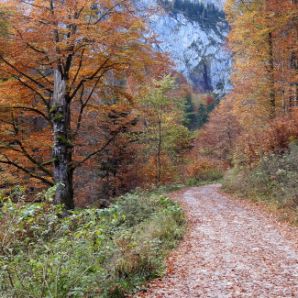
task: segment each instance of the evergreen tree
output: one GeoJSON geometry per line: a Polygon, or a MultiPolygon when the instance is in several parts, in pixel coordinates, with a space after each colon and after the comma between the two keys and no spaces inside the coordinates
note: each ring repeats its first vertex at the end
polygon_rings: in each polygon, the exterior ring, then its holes
{"type": "Polygon", "coordinates": [[[197,118],[196,114],[192,100],[191,95],[187,95],[185,102],[185,118],[183,124],[190,130],[195,130],[197,127],[197,118]]]}

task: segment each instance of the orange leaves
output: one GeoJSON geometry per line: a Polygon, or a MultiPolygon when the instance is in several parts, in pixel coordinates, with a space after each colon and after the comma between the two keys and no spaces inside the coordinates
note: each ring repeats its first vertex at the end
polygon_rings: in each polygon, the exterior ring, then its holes
{"type": "Polygon", "coordinates": [[[297,115],[293,114],[288,117],[279,117],[271,121],[268,127],[263,135],[263,142],[261,143],[265,152],[282,152],[288,149],[289,143],[292,141],[298,140],[298,120],[297,115]],[[265,137],[266,134],[266,139],[265,137]]]}
{"type": "Polygon", "coordinates": [[[223,99],[220,103],[211,114],[209,120],[199,133],[196,139],[195,146],[193,150],[193,154],[201,155],[206,155],[216,159],[227,161],[231,161],[234,144],[238,137],[241,131],[241,128],[237,118],[232,111],[233,104],[227,99],[223,99]]]}
{"type": "Polygon", "coordinates": [[[199,181],[206,180],[211,180],[221,178],[221,177],[226,169],[227,168],[227,164],[223,161],[210,157],[199,155],[195,155],[197,156],[192,156],[192,159],[190,163],[186,166],[185,171],[187,177],[189,178],[193,178],[199,181]]]}
{"type": "Polygon", "coordinates": [[[52,147],[58,143],[66,147],[72,160],[66,162],[68,167],[74,167],[86,161],[88,171],[92,171],[94,164],[101,163],[102,154],[113,155],[115,151],[109,151],[119,135],[120,144],[127,142],[122,137],[125,132],[131,128],[136,121],[136,116],[132,110],[135,97],[144,81],[162,73],[168,68],[167,61],[163,55],[154,51],[143,19],[133,13],[131,1],[103,0],[29,1],[9,0],[0,4],[8,24],[8,35],[0,35],[0,74],[3,79],[0,83],[0,106],[8,110],[1,114],[0,123],[1,135],[0,162],[15,166],[33,179],[37,176],[44,182],[44,178],[51,179],[50,175],[57,162],[52,159],[52,147]],[[65,90],[61,100],[63,107],[57,105],[57,93],[54,93],[54,73],[59,73],[65,90]],[[53,126],[59,122],[66,125],[65,136],[54,137],[57,142],[53,143],[53,126]],[[64,117],[63,112],[67,110],[70,116],[64,117]]]}
{"type": "MultiPolygon", "coordinates": [[[[297,82],[297,70],[290,66],[290,58],[298,54],[297,39],[297,22],[298,6],[290,1],[265,0],[263,1],[240,1],[229,0],[226,5],[226,11],[229,17],[232,29],[229,38],[229,44],[234,54],[234,69],[232,78],[234,89],[230,97],[235,98],[235,107],[236,111],[240,117],[246,113],[250,113],[251,117],[261,121],[260,125],[264,125],[269,118],[273,116],[274,112],[279,113],[288,110],[289,91],[290,85],[297,82]]],[[[240,119],[243,124],[247,122],[247,116],[244,120],[240,119]]]]}
{"type": "Polygon", "coordinates": [[[278,117],[268,122],[266,126],[261,129],[257,130],[250,129],[245,131],[240,137],[237,141],[235,148],[234,158],[237,163],[249,165],[257,163],[264,154],[268,154],[273,152],[278,154],[283,153],[288,150],[290,143],[294,141],[298,140],[298,119],[297,114],[293,113],[292,115],[278,117]]]}
{"type": "Polygon", "coordinates": [[[231,24],[232,28],[229,38],[229,44],[231,49],[234,54],[234,66],[232,76],[232,81],[234,88],[229,97],[233,102],[233,108],[240,121],[244,125],[251,125],[255,120],[260,121],[260,125],[263,125],[264,121],[270,114],[270,75],[268,72],[269,50],[268,42],[264,36],[263,32],[265,24],[260,18],[263,14],[263,9],[262,5],[258,5],[257,1],[253,1],[245,6],[235,7],[242,12],[233,13],[233,20],[231,24]]]}

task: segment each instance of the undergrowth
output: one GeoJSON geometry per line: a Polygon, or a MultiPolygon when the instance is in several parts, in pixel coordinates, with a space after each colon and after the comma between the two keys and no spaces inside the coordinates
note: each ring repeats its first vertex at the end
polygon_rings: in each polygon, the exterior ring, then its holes
{"type": "Polygon", "coordinates": [[[65,217],[62,208],[58,206],[53,206],[50,202],[38,203],[13,203],[8,197],[4,200],[0,213],[1,218],[0,245],[0,289],[1,297],[104,297],[122,297],[138,289],[145,281],[162,275],[164,270],[164,259],[168,251],[174,247],[178,240],[182,237],[184,226],[184,216],[179,206],[159,192],[153,193],[137,192],[125,195],[109,208],[105,209],[91,209],[75,210],[65,217]]]}
{"type": "Polygon", "coordinates": [[[226,174],[223,185],[225,190],[229,192],[235,193],[239,196],[244,197],[248,197],[254,200],[265,202],[268,206],[280,210],[280,212],[282,219],[290,221],[295,224],[298,224],[298,145],[293,143],[290,147],[288,152],[281,154],[272,154],[264,156],[255,167],[244,167],[240,168],[235,167],[226,174]]]}

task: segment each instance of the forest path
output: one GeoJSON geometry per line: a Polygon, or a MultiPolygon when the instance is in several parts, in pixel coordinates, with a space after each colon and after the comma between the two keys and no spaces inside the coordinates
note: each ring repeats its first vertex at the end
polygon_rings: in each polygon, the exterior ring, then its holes
{"type": "Polygon", "coordinates": [[[262,211],[252,203],[246,201],[230,198],[220,192],[220,185],[209,185],[207,186],[190,188],[177,192],[172,196],[184,207],[189,222],[188,231],[180,245],[168,258],[168,268],[166,276],[150,284],[147,292],[138,294],[134,297],[154,297],[158,298],[167,297],[179,298],[208,297],[271,297],[298,297],[298,229],[277,222],[274,217],[262,211]]]}

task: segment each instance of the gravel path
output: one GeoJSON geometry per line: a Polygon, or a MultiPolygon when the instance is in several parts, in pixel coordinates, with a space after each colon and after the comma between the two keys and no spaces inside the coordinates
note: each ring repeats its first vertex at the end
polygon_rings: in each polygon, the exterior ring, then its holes
{"type": "Polygon", "coordinates": [[[171,254],[168,260],[168,271],[165,277],[150,284],[148,291],[137,295],[134,297],[154,297],[158,298],[167,297],[179,298],[206,297],[255,297],[259,298],[266,297],[270,298],[281,297],[298,297],[298,230],[279,223],[273,217],[257,208],[254,204],[244,201],[229,198],[219,192],[220,185],[209,185],[209,186],[190,188],[176,194],[175,199],[179,201],[185,209],[189,222],[189,230],[177,250],[171,254]]]}

